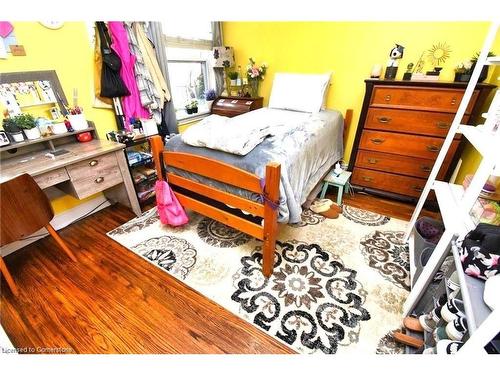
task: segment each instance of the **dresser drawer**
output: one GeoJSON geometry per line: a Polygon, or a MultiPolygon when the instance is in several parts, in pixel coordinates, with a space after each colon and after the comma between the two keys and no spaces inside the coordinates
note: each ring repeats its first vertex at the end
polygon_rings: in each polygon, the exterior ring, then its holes
{"type": "Polygon", "coordinates": [[[66,167],[67,171],[72,181],[85,180],[98,177],[103,176],[110,173],[114,170],[119,171],[118,163],[116,157],[114,153],[110,153],[108,154],[102,155],[94,158],[88,159],[70,166],[66,167]]]}
{"type": "MultiPolygon", "coordinates": [[[[375,107],[388,107],[406,109],[416,109],[452,113],[456,113],[465,90],[442,88],[412,87],[401,87],[389,86],[387,87],[374,87],[370,104],[375,107]]],[[[473,96],[466,111],[467,114],[470,114],[479,93],[477,89],[473,94],[473,96]]]]}
{"type": "Polygon", "coordinates": [[[55,170],[38,175],[33,177],[35,181],[41,189],[44,189],[62,182],[69,180],[70,178],[65,168],[60,168],[55,170]]]}
{"type": "MultiPolygon", "coordinates": [[[[427,178],[434,164],[434,160],[430,159],[425,159],[379,152],[359,150],[356,160],[355,165],[357,167],[399,174],[416,177],[427,178]]],[[[449,152],[438,175],[438,179],[443,179],[452,159],[453,154],[449,152]]]]}
{"type": "MultiPolygon", "coordinates": [[[[435,160],[444,141],[444,138],[438,138],[388,132],[367,130],[363,130],[359,144],[359,148],[363,150],[377,151],[386,153],[431,159],[435,160]]],[[[459,140],[454,140],[450,148],[450,152],[454,153],[459,144],[459,140]]]]}
{"type": "Polygon", "coordinates": [[[120,170],[116,167],[115,169],[101,170],[102,173],[98,173],[97,175],[71,181],[72,189],[74,193],[78,199],[82,199],[121,183],[123,180],[120,170]]]}
{"type": "MultiPolygon", "coordinates": [[[[446,137],[455,115],[448,113],[429,112],[410,110],[404,110],[384,108],[370,108],[367,113],[365,125],[365,129],[381,130],[441,137],[446,137]]],[[[462,123],[467,123],[469,116],[465,115],[462,123]]],[[[455,137],[460,139],[460,134],[455,137]]]]}
{"type": "Polygon", "coordinates": [[[426,183],[426,179],[405,176],[355,167],[352,176],[352,184],[387,191],[398,194],[414,197],[419,197],[426,183]]]}

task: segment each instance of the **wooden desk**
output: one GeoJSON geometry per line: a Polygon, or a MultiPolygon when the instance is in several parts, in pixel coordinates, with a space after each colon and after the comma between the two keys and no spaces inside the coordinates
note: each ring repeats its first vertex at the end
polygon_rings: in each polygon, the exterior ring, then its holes
{"type": "Polygon", "coordinates": [[[112,201],[121,203],[129,207],[138,217],[142,212],[134,188],[123,150],[125,146],[119,143],[95,139],[87,143],[71,142],[60,144],[57,148],[65,149],[70,152],[51,159],[44,155],[50,150],[38,147],[34,150],[27,150],[19,155],[7,155],[3,151],[0,163],[0,183],[24,173],[31,174],[42,189],[57,185],[58,188],[78,199],[82,199],[102,191],[106,197],[112,201]]]}

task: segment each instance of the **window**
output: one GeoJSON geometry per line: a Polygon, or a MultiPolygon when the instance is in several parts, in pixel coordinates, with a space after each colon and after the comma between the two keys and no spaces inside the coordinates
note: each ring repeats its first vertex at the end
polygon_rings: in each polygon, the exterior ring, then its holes
{"type": "Polygon", "coordinates": [[[179,23],[169,21],[163,24],[166,41],[169,75],[173,102],[176,112],[177,120],[182,120],[210,112],[205,102],[204,94],[207,89],[215,89],[215,80],[212,62],[212,26],[210,22],[191,24],[185,22],[179,23]],[[185,106],[193,100],[198,101],[198,109],[196,113],[188,114],[185,106]]]}

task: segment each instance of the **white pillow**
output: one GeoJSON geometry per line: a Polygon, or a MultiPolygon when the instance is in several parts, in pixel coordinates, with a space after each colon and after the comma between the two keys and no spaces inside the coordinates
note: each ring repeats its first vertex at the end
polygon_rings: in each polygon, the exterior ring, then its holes
{"type": "Polygon", "coordinates": [[[274,77],[272,89],[269,102],[269,108],[273,108],[300,111],[305,112],[316,113],[321,110],[324,100],[324,96],[330,80],[331,73],[321,74],[307,74],[285,73],[276,73],[274,77]]]}

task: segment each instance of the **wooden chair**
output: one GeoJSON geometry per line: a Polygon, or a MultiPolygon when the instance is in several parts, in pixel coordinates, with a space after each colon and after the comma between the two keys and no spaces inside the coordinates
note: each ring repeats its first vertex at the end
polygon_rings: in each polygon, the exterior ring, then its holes
{"type": "MultiPolygon", "coordinates": [[[[71,251],[51,225],[50,222],[54,216],[54,213],[50,201],[31,176],[26,173],[15,178],[0,184],[0,246],[23,239],[44,227],[68,256],[76,263],[76,258],[71,251]]],[[[18,289],[1,256],[0,257],[0,271],[4,276],[10,288],[14,295],[18,296],[18,289]]]]}

